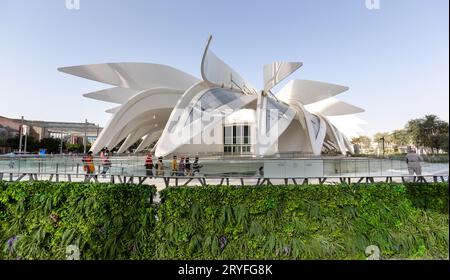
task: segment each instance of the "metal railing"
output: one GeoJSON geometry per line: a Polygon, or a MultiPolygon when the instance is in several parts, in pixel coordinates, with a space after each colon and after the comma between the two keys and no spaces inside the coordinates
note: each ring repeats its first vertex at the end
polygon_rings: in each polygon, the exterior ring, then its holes
{"type": "Polygon", "coordinates": [[[448,174],[418,176],[414,175],[388,176],[352,176],[344,177],[340,176],[320,177],[313,176],[309,177],[270,178],[266,177],[206,177],[202,175],[181,177],[179,176],[133,176],[106,174],[107,175],[97,174],[82,175],[78,174],[66,173],[61,174],[57,173],[8,173],[0,172],[0,180],[12,182],[27,181],[74,182],[80,182],[115,183],[138,184],[151,183],[157,185],[163,182],[165,187],[173,186],[177,187],[182,186],[198,185],[207,186],[209,181],[211,185],[231,185],[244,186],[252,185],[256,186],[267,185],[289,185],[287,184],[299,185],[318,184],[318,185],[342,183],[348,184],[355,183],[359,184],[383,182],[389,183],[396,182],[419,182],[423,183],[436,182],[449,182],[448,174]]]}
{"type": "MultiPolygon", "coordinates": [[[[392,159],[355,158],[330,158],[326,157],[320,158],[290,158],[286,159],[276,158],[205,158],[201,157],[200,160],[202,177],[257,177],[261,176],[274,178],[327,177],[348,177],[401,176],[409,174],[407,164],[403,161],[392,159]]],[[[25,173],[42,174],[48,173],[59,174],[84,175],[83,165],[81,156],[66,156],[26,157],[0,157],[0,172],[19,174],[25,173]]],[[[110,158],[111,166],[108,171],[109,175],[132,176],[146,176],[147,172],[144,165],[146,156],[114,156],[110,158]]],[[[422,174],[431,175],[448,174],[449,163],[434,163],[422,162],[422,174]]],[[[170,160],[164,160],[164,177],[170,177],[172,173],[170,169],[170,160]]],[[[94,161],[96,172],[100,173],[103,169],[100,158],[96,157],[94,161]]],[[[157,170],[153,169],[153,175],[157,170]]]]}

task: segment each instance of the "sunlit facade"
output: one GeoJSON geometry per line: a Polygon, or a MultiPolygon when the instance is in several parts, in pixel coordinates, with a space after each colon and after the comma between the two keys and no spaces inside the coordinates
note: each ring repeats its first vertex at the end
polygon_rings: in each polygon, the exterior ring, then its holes
{"type": "Polygon", "coordinates": [[[347,91],[349,87],[315,81],[298,79],[291,80],[277,92],[271,92],[274,87],[304,64],[300,62],[277,62],[264,66],[263,71],[264,86],[259,91],[219,58],[210,49],[210,37],[202,57],[200,79],[167,65],[144,63],[111,63],[58,68],[63,72],[115,86],[104,90],[85,94],[86,97],[118,104],[118,106],[106,111],[113,114],[91,149],[95,153],[105,146],[114,147],[120,144],[119,153],[125,152],[135,143],[140,143],[134,152],[140,152],[151,147],[156,156],[165,156],[173,154],[211,154],[269,156],[288,154],[311,155],[317,156],[329,152],[346,154],[354,151],[346,136],[359,133],[361,120],[353,115],[365,110],[334,98],[338,94],[347,91]]]}

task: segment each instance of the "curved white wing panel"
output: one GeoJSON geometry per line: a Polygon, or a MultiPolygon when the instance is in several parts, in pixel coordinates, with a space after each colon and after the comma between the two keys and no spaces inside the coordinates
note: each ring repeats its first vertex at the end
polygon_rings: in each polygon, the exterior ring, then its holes
{"type": "Polygon", "coordinates": [[[299,116],[299,121],[305,123],[307,132],[310,142],[312,149],[312,153],[315,155],[320,155],[326,134],[326,123],[323,118],[319,116],[315,116],[308,112],[300,102],[295,100],[291,100],[290,103],[297,112],[299,116]]]}
{"type": "Polygon", "coordinates": [[[352,145],[348,139],[344,134],[343,137],[343,138],[345,146],[348,149],[346,150],[353,154],[354,152],[353,146],[352,145]]]}
{"type": "Polygon", "coordinates": [[[336,116],[353,114],[360,113],[366,111],[363,109],[340,100],[333,98],[329,98],[329,99],[318,102],[314,104],[311,104],[305,107],[310,111],[320,113],[326,116],[336,116]]]}
{"type": "Polygon", "coordinates": [[[135,143],[141,138],[148,133],[148,131],[152,129],[152,126],[142,126],[132,133],[129,134],[129,135],[121,146],[118,151],[118,153],[122,153],[124,152],[131,146],[135,143]]]}
{"type": "Polygon", "coordinates": [[[184,72],[169,66],[159,64],[145,63],[134,63],[112,63],[85,65],[58,68],[59,71],[88,79],[130,89],[141,90],[160,87],[177,89],[181,90],[185,90],[198,81],[198,79],[184,72]]]}
{"type": "Polygon", "coordinates": [[[139,152],[143,150],[159,138],[163,130],[159,130],[154,132],[149,133],[144,136],[143,140],[137,148],[135,152],[139,152]]]}
{"type": "Polygon", "coordinates": [[[350,88],[344,86],[308,80],[297,79],[291,81],[279,91],[276,95],[277,98],[286,102],[290,99],[296,100],[300,102],[304,105],[306,105],[320,101],[331,97],[346,91],[350,88]]]}
{"type": "MultiPolygon", "coordinates": [[[[171,146],[164,147],[168,140],[175,131],[183,128],[184,126],[182,120],[183,114],[185,110],[189,105],[193,98],[200,92],[205,90],[209,88],[207,82],[200,81],[187,90],[178,101],[175,107],[172,111],[168,121],[165,127],[156,147],[156,154],[165,154],[167,150],[169,150],[171,146]],[[159,144],[161,141],[162,145],[159,144]]],[[[185,116],[183,122],[186,118],[185,116]]]]}
{"type": "Polygon", "coordinates": [[[126,88],[115,87],[111,88],[98,91],[87,93],[82,95],[88,98],[114,103],[121,104],[125,103],[126,101],[139,92],[139,90],[128,89],[126,88]]]}
{"type": "Polygon", "coordinates": [[[286,105],[271,98],[260,95],[258,95],[258,100],[256,113],[258,125],[257,126],[257,137],[258,141],[256,146],[257,154],[261,156],[266,155],[271,155],[277,153],[276,145],[279,137],[284,132],[295,117],[295,111],[290,108],[286,105]]]}
{"type": "Polygon", "coordinates": [[[169,116],[172,109],[168,109],[152,110],[146,112],[138,117],[134,119],[126,126],[120,131],[117,131],[113,137],[109,140],[108,147],[114,147],[122,140],[134,131],[140,128],[138,127],[145,126],[150,128],[146,132],[150,132],[153,130],[161,130],[166,124],[169,116]],[[158,115],[158,119],[153,119],[154,114],[158,115]]]}
{"type": "MultiPolygon", "coordinates": [[[[115,147],[118,143],[124,139],[130,134],[138,129],[142,126],[148,126],[152,127],[152,130],[159,130],[163,128],[166,124],[169,116],[173,108],[164,108],[162,109],[158,109],[146,111],[146,112],[133,119],[125,126],[120,130],[115,131],[113,135],[107,143],[107,147],[115,147]],[[157,119],[153,119],[154,114],[158,116],[157,119]]],[[[152,132],[149,128],[147,132],[152,132]]]]}
{"type": "Polygon", "coordinates": [[[170,110],[177,102],[180,94],[179,90],[163,88],[157,88],[143,91],[134,96],[124,104],[120,108],[110,119],[105,127],[100,134],[98,138],[93,145],[91,149],[92,153],[97,153],[103,147],[110,142],[116,133],[121,131],[126,126],[134,119],[143,113],[152,110],[165,108],[170,110]]]}
{"type": "Polygon", "coordinates": [[[326,122],[328,127],[331,131],[334,138],[338,147],[337,147],[340,153],[345,154],[346,149],[343,140],[342,134],[339,133],[339,132],[333,124],[325,117],[323,117],[324,121],[326,122]]]}
{"type": "MultiPolygon", "coordinates": [[[[213,88],[205,87],[205,83],[200,83],[187,90],[173,111],[161,137],[158,142],[155,153],[158,156],[164,156],[173,152],[180,146],[189,142],[195,137],[212,127],[237,110],[242,108],[249,103],[255,100],[257,96],[240,94],[238,98],[222,99],[226,94],[227,90],[220,88],[213,88]],[[215,101],[209,100],[214,104],[210,109],[204,110],[203,106],[198,103],[202,101],[203,96],[212,95],[221,96],[215,101]],[[201,117],[196,117],[197,113],[201,117]]],[[[238,94],[229,90],[228,93],[238,94]]],[[[206,103],[210,106],[212,103],[206,103]]]]}
{"type": "Polygon", "coordinates": [[[301,62],[274,62],[271,64],[264,65],[263,69],[264,91],[267,92],[279,83],[298,69],[304,64],[301,62]]]}
{"type": "Polygon", "coordinates": [[[210,50],[209,47],[212,37],[210,36],[206,47],[204,53],[201,66],[201,72],[203,80],[213,85],[230,89],[241,91],[248,93],[256,94],[257,93],[254,87],[249,83],[238,73],[229,66],[210,50]]]}

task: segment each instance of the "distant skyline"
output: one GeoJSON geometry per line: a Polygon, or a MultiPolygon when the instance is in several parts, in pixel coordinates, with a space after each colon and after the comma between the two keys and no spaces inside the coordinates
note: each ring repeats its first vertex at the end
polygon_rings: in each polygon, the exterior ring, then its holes
{"type": "Polygon", "coordinates": [[[262,88],[262,66],[273,61],[300,61],[305,64],[288,80],[296,78],[315,80],[349,86],[350,90],[336,97],[363,108],[367,111],[356,116],[368,122],[362,126],[366,135],[402,128],[408,120],[432,113],[449,122],[449,2],[445,0],[379,0],[380,9],[367,9],[365,0],[265,1],[160,1],[80,0],[80,10],[67,10],[65,0],[6,0],[0,2],[0,116],[50,121],[83,122],[86,117],[88,121],[104,126],[111,115],[104,111],[117,105],[84,98],[83,93],[108,88],[105,85],[58,72],[57,67],[110,62],[147,62],[169,65],[199,77],[201,58],[208,36],[213,35],[211,49],[227,63],[258,88],[262,88]]]}

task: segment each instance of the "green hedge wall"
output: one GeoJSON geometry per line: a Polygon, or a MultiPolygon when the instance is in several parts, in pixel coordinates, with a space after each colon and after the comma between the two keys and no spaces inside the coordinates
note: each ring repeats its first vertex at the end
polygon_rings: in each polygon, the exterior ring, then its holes
{"type": "Polygon", "coordinates": [[[157,256],[162,259],[366,259],[365,250],[368,245],[377,245],[380,249],[382,258],[448,258],[449,221],[448,210],[448,184],[372,184],[374,185],[286,186],[240,187],[223,187],[173,188],[165,189],[162,194],[163,202],[158,212],[161,221],[156,225],[157,256]]]}
{"type": "Polygon", "coordinates": [[[0,259],[66,259],[66,246],[73,244],[79,247],[82,259],[129,259],[145,253],[154,251],[154,242],[150,242],[155,224],[155,211],[151,208],[152,197],[156,190],[155,186],[144,186],[120,184],[115,185],[103,184],[29,182],[13,183],[0,182],[0,235],[2,247],[0,253],[0,259]]]}
{"type": "Polygon", "coordinates": [[[411,184],[329,185],[236,187],[230,186],[184,187],[170,187],[161,192],[161,203],[154,205],[150,203],[156,191],[154,186],[34,182],[10,183],[0,182],[0,259],[66,259],[66,245],[74,244],[80,247],[81,259],[366,259],[365,250],[368,245],[376,245],[381,249],[381,258],[422,259],[448,259],[449,201],[448,184],[411,184]]]}

